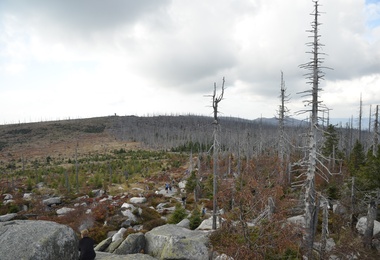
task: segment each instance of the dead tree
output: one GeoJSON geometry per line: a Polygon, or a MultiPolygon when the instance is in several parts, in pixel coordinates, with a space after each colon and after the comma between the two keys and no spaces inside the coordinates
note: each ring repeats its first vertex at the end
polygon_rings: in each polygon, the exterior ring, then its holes
{"type": "Polygon", "coordinates": [[[76,192],[79,192],[79,179],[78,164],[78,139],[76,143],[75,154],[75,164],[76,180],[76,192]]]}
{"type": "Polygon", "coordinates": [[[304,92],[306,96],[312,98],[305,101],[307,106],[311,106],[311,110],[303,111],[311,113],[310,117],[310,127],[308,137],[307,160],[305,164],[307,168],[306,173],[306,179],[304,184],[305,192],[304,202],[305,210],[305,225],[304,246],[308,259],[312,259],[313,245],[315,237],[315,232],[317,224],[317,213],[318,207],[316,190],[315,185],[315,177],[318,169],[317,164],[321,165],[325,168],[321,162],[317,157],[319,153],[317,149],[318,127],[318,113],[320,110],[320,101],[318,100],[320,88],[319,85],[324,76],[322,69],[323,58],[321,56],[321,47],[324,45],[320,43],[319,26],[318,17],[321,15],[318,9],[319,5],[318,0],[313,0],[314,4],[314,12],[311,14],[314,18],[311,24],[312,29],[309,32],[313,35],[310,37],[314,40],[306,45],[312,47],[310,53],[312,56],[311,61],[300,66],[302,68],[311,71],[306,74],[305,75],[308,81],[308,83],[312,85],[312,89],[304,92]]]}
{"type": "Polygon", "coordinates": [[[286,116],[289,111],[287,107],[286,108],[285,103],[289,101],[289,97],[290,96],[286,95],[286,91],[285,84],[283,76],[283,72],[281,70],[281,83],[280,87],[281,95],[280,93],[281,104],[279,108],[278,114],[279,116],[279,138],[278,155],[280,162],[280,181],[281,183],[285,183],[285,170],[286,166],[284,160],[284,155],[286,151],[285,146],[286,141],[285,136],[285,120],[286,116]]]}
{"type": "Polygon", "coordinates": [[[379,127],[378,116],[379,106],[377,105],[376,107],[374,123],[373,140],[373,155],[375,155],[376,157],[378,146],[378,138],[379,132],[378,125],[379,127]]]}
{"type": "Polygon", "coordinates": [[[362,136],[361,132],[363,131],[361,131],[362,125],[362,96],[360,93],[360,100],[359,115],[358,130],[358,139],[361,144],[362,142],[362,136]]]}
{"type": "Polygon", "coordinates": [[[370,105],[369,110],[369,116],[368,125],[369,123],[368,128],[368,133],[371,133],[371,130],[372,126],[371,128],[372,120],[372,105],[370,105]]]}
{"type": "Polygon", "coordinates": [[[325,255],[326,247],[328,233],[328,204],[327,200],[324,200],[323,205],[323,210],[322,229],[321,242],[320,257],[321,259],[325,259],[325,255]]]}
{"type": "Polygon", "coordinates": [[[219,128],[218,107],[219,103],[223,100],[223,98],[225,87],[225,81],[224,76],[222,80],[221,92],[218,96],[216,90],[217,86],[215,82],[214,85],[214,89],[212,97],[213,117],[214,117],[213,126],[214,124],[213,139],[213,214],[212,229],[216,230],[217,224],[217,189],[218,167],[218,157],[219,147],[218,136],[219,128]]]}

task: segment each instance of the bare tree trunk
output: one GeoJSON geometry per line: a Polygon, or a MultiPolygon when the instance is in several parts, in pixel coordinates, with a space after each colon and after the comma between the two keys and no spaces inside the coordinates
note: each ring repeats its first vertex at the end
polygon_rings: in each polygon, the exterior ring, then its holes
{"type": "Polygon", "coordinates": [[[351,192],[351,228],[354,229],[356,220],[355,217],[355,178],[353,175],[352,179],[351,192]]]}
{"type": "Polygon", "coordinates": [[[362,124],[362,94],[360,94],[360,101],[359,116],[358,134],[358,139],[361,144],[362,142],[361,128],[362,124]]]}
{"type": "Polygon", "coordinates": [[[78,163],[77,157],[78,145],[78,141],[76,142],[75,157],[75,163],[76,179],[76,192],[79,192],[79,182],[78,163]]]}
{"type": "Polygon", "coordinates": [[[288,97],[286,96],[285,91],[286,91],[285,87],[285,83],[283,77],[283,73],[281,70],[281,103],[279,111],[279,140],[278,155],[280,162],[280,181],[281,185],[286,183],[285,172],[285,168],[286,168],[284,160],[285,150],[285,133],[284,129],[285,121],[285,115],[287,111],[287,109],[285,106],[285,101],[286,103],[288,97]]]}
{"type": "Polygon", "coordinates": [[[322,45],[319,41],[319,36],[320,38],[318,27],[321,24],[317,21],[320,14],[318,10],[319,5],[318,0],[314,0],[314,20],[312,23],[312,28],[311,32],[313,33],[313,42],[309,43],[312,48],[311,54],[314,56],[311,61],[301,66],[303,68],[310,70],[311,72],[306,75],[312,84],[311,95],[311,100],[307,102],[312,106],[311,110],[311,114],[309,134],[308,160],[307,164],[308,166],[306,174],[305,191],[305,225],[304,246],[308,259],[312,259],[313,251],[313,245],[315,236],[317,221],[317,209],[318,211],[315,184],[315,178],[317,167],[316,168],[317,160],[317,140],[319,101],[318,102],[319,81],[324,75],[321,70],[322,59],[320,57],[319,59],[320,49],[322,45]]]}
{"type": "Polygon", "coordinates": [[[373,137],[374,135],[373,142],[373,155],[375,155],[376,157],[378,146],[378,132],[379,134],[378,125],[379,125],[378,120],[378,113],[379,107],[377,104],[376,108],[375,117],[374,126],[374,130],[373,137]]]}
{"type": "Polygon", "coordinates": [[[369,123],[368,128],[368,133],[371,133],[371,130],[372,126],[371,128],[372,120],[372,105],[370,105],[369,112],[369,118],[368,122],[369,120],[368,125],[369,123]]]}
{"type": "Polygon", "coordinates": [[[217,226],[217,179],[218,173],[217,169],[218,165],[218,157],[217,142],[217,138],[218,126],[219,125],[215,124],[214,129],[213,156],[213,214],[212,229],[214,229],[215,230],[217,226]]]}
{"type": "Polygon", "coordinates": [[[327,201],[324,201],[323,208],[323,214],[322,227],[321,246],[320,259],[325,259],[324,257],[326,249],[326,245],[328,233],[328,205],[327,201]]]}
{"type": "Polygon", "coordinates": [[[214,91],[212,97],[212,104],[214,116],[214,130],[213,137],[214,135],[213,146],[213,161],[214,159],[213,166],[213,212],[212,229],[216,230],[217,224],[217,193],[218,163],[218,145],[219,147],[218,140],[219,121],[218,116],[218,106],[220,102],[223,98],[224,92],[224,88],[225,80],[223,77],[222,84],[222,91],[220,95],[218,97],[216,94],[216,83],[214,83],[214,91]]]}
{"type": "Polygon", "coordinates": [[[69,181],[68,172],[69,171],[65,170],[65,185],[68,193],[69,191],[70,193],[70,185],[69,181]]]}

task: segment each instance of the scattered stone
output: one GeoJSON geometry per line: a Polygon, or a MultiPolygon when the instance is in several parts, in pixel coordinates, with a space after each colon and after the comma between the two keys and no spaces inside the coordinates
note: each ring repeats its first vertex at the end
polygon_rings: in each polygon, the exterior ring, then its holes
{"type": "MultiPolygon", "coordinates": [[[[356,229],[358,230],[359,234],[364,235],[366,229],[367,221],[367,217],[361,217],[358,221],[356,225],[356,229]]],[[[380,231],[380,222],[375,220],[374,222],[373,235],[373,236],[377,235],[380,231]]]]}
{"type": "Polygon", "coordinates": [[[93,193],[94,197],[100,197],[104,195],[105,193],[105,191],[101,189],[95,189],[97,190],[92,190],[92,195],[93,193]]]}
{"type": "Polygon", "coordinates": [[[17,215],[17,213],[8,213],[10,214],[1,215],[0,218],[0,222],[4,222],[14,219],[17,215]]]}
{"type": "Polygon", "coordinates": [[[298,225],[301,227],[305,227],[306,223],[305,225],[305,217],[302,215],[297,215],[299,216],[294,216],[287,219],[288,222],[298,225]]]}
{"type": "Polygon", "coordinates": [[[4,200],[9,200],[13,199],[13,196],[10,194],[3,194],[4,198],[4,200]]]}
{"type": "Polygon", "coordinates": [[[4,205],[15,203],[16,202],[12,199],[8,199],[10,200],[5,200],[4,203],[4,205]]]}
{"type": "Polygon", "coordinates": [[[136,217],[130,209],[122,211],[121,210],[122,215],[126,217],[128,217],[128,219],[134,222],[138,221],[137,220],[137,218],[136,217]]]}
{"type": "Polygon", "coordinates": [[[23,195],[23,199],[26,200],[31,200],[32,198],[32,193],[26,193],[23,195]]]}
{"type": "Polygon", "coordinates": [[[70,212],[76,210],[72,208],[62,207],[64,208],[59,209],[56,211],[57,215],[64,215],[70,212]]]}
{"type": "Polygon", "coordinates": [[[181,189],[185,189],[187,181],[188,180],[183,180],[185,181],[182,181],[178,183],[178,187],[181,189]]]}
{"type": "Polygon", "coordinates": [[[137,204],[141,204],[146,202],[148,200],[144,197],[133,197],[130,199],[130,203],[137,204]]]}
{"type": "Polygon", "coordinates": [[[333,212],[334,214],[343,215],[347,213],[347,209],[342,205],[338,202],[339,203],[333,204],[333,212]]]}
{"type": "Polygon", "coordinates": [[[121,207],[122,212],[124,210],[131,209],[129,210],[134,211],[136,207],[132,204],[128,203],[123,203],[121,207]]]}
{"type": "Polygon", "coordinates": [[[42,201],[44,205],[50,206],[56,204],[61,204],[61,197],[51,197],[53,198],[49,198],[42,201]]]}

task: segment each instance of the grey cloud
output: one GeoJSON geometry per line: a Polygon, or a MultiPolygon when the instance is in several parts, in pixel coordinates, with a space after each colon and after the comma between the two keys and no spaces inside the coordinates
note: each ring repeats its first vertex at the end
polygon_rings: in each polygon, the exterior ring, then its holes
{"type": "Polygon", "coordinates": [[[177,51],[169,48],[163,52],[147,67],[149,74],[157,77],[157,79],[169,87],[171,86],[183,91],[200,92],[210,88],[210,84],[205,84],[211,80],[216,81],[219,77],[223,77],[222,73],[236,65],[236,60],[232,52],[231,52],[226,49],[209,46],[203,49],[183,50],[177,46],[177,51]]]}
{"type": "Polygon", "coordinates": [[[56,30],[65,29],[76,31],[80,31],[83,33],[110,29],[134,22],[145,15],[163,8],[167,6],[170,2],[169,0],[155,1],[157,0],[111,0],[107,1],[99,0],[48,0],[35,0],[9,1],[9,0],[2,4],[8,7],[6,11],[10,11],[15,15],[20,15],[34,19],[42,19],[46,26],[55,25],[59,26],[56,30]]]}

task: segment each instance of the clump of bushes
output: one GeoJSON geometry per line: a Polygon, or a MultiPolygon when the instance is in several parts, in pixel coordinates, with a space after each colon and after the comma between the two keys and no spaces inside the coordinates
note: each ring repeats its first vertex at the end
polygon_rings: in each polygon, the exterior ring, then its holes
{"type": "Polygon", "coordinates": [[[156,227],[161,226],[166,224],[166,221],[164,219],[160,218],[159,219],[155,219],[148,221],[143,224],[143,229],[147,231],[149,231],[156,227]]]}
{"type": "Polygon", "coordinates": [[[202,222],[201,213],[199,209],[197,208],[195,208],[192,213],[190,219],[189,217],[190,222],[190,224],[189,222],[190,228],[191,230],[195,230],[201,223],[202,222]]]}
{"type": "Polygon", "coordinates": [[[158,219],[161,218],[161,215],[155,210],[151,208],[145,207],[141,209],[143,210],[142,211],[140,215],[141,219],[145,222],[152,220],[158,219]]]}
{"type": "Polygon", "coordinates": [[[176,204],[174,212],[170,216],[168,220],[168,223],[171,224],[176,224],[183,220],[187,215],[185,208],[182,207],[180,203],[176,204]]]}

